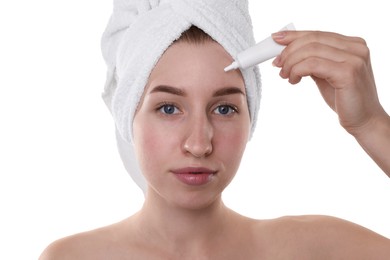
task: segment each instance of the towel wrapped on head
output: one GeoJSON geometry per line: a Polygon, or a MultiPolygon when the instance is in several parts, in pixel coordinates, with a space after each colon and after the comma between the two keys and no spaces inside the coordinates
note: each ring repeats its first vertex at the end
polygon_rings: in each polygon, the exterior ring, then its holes
{"type": "MultiPolygon", "coordinates": [[[[249,13],[247,0],[114,0],[114,7],[113,12],[102,38],[102,53],[107,65],[107,79],[104,90],[103,98],[115,121],[118,148],[125,167],[133,179],[145,193],[146,189],[146,183],[137,165],[132,145],[132,125],[134,116],[150,74],[152,70],[166,49],[176,40],[180,38],[181,34],[192,26],[196,26],[209,35],[225,49],[233,58],[241,51],[255,44],[251,20],[249,13]]],[[[251,121],[251,133],[253,133],[256,123],[261,93],[260,75],[257,66],[241,71],[245,82],[247,98],[251,121]]]]}

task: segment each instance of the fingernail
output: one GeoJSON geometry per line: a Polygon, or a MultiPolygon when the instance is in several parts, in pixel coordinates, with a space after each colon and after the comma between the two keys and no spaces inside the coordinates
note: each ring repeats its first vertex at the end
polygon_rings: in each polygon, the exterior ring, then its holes
{"type": "Polygon", "coordinates": [[[272,65],[276,67],[278,67],[280,65],[281,59],[280,55],[277,55],[275,59],[273,60],[272,65]]]}
{"type": "Polygon", "coordinates": [[[272,34],[272,38],[275,40],[279,40],[283,39],[286,35],[286,31],[280,31],[272,34]]]}
{"type": "Polygon", "coordinates": [[[283,77],[281,78],[286,79],[288,77],[283,69],[281,69],[279,73],[280,77],[283,77]]]}

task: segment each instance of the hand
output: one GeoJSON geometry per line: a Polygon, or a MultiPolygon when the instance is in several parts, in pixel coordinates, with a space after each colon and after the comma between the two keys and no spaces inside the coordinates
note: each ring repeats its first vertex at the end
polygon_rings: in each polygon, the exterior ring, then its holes
{"type": "Polygon", "coordinates": [[[281,68],[280,75],[283,78],[288,78],[290,83],[295,84],[300,82],[301,78],[307,76],[311,76],[316,83],[323,97],[329,106],[338,114],[341,125],[349,132],[354,135],[358,135],[361,130],[365,129],[374,121],[379,117],[386,115],[378,99],[374,78],[371,66],[369,50],[364,40],[357,37],[350,37],[334,33],[314,31],[285,31],[273,34],[273,39],[280,44],[287,46],[279,56],[273,62],[274,65],[281,68]]]}
{"type": "Polygon", "coordinates": [[[286,31],[273,34],[273,39],[286,47],[278,57],[274,60],[273,64],[281,69],[280,76],[287,79],[293,84],[299,83],[302,77],[311,76],[314,80],[327,104],[338,114],[340,123],[348,132],[352,134],[363,148],[390,178],[390,116],[385,112],[378,99],[376,87],[371,65],[369,50],[364,40],[356,37],[349,37],[334,33],[327,32],[299,31],[286,31]]]}

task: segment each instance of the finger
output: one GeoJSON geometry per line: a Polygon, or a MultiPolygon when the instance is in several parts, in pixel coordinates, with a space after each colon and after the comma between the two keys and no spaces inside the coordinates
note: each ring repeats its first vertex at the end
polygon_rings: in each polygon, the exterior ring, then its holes
{"type": "Polygon", "coordinates": [[[343,51],[333,47],[315,42],[307,44],[305,47],[289,54],[286,54],[282,65],[283,66],[280,75],[283,78],[289,78],[291,69],[294,65],[299,63],[311,57],[315,57],[318,59],[324,59],[336,62],[346,62],[351,55],[348,54],[343,51]]]}
{"type": "Polygon", "coordinates": [[[340,41],[345,41],[353,43],[366,44],[365,40],[359,37],[349,36],[344,35],[332,32],[320,31],[282,31],[272,34],[273,39],[277,42],[283,45],[287,45],[294,41],[298,39],[305,39],[309,41],[323,41],[320,39],[325,38],[334,39],[340,41]]]}
{"type": "Polygon", "coordinates": [[[354,81],[356,78],[356,74],[361,72],[360,68],[363,63],[355,56],[348,57],[349,63],[343,62],[338,62],[322,58],[316,57],[311,57],[293,65],[290,70],[289,77],[289,83],[295,84],[300,81],[301,77],[310,76],[325,80],[335,89],[347,88],[354,85],[354,81]]]}
{"type": "Polygon", "coordinates": [[[317,43],[329,46],[360,56],[366,56],[368,50],[366,42],[362,38],[356,37],[345,36],[340,34],[330,32],[310,31],[285,31],[283,37],[275,37],[274,39],[279,43],[284,45],[288,45],[282,53],[281,58],[282,63],[283,61],[283,57],[311,43],[317,43]]]}

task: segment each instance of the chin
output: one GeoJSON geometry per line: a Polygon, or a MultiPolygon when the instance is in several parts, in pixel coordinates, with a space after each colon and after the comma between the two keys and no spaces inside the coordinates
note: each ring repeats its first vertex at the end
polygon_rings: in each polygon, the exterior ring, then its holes
{"type": "Polygon", "coordinates": [[[185,190],[187,191],[173,192],[164,196],[168,203],[175,206],[175,207],[184,209],[197,211],[200,210],[207,209],[217,204],[221,201],[221,191],[211,191],[201,190],[193,191],[185,190]]]}

